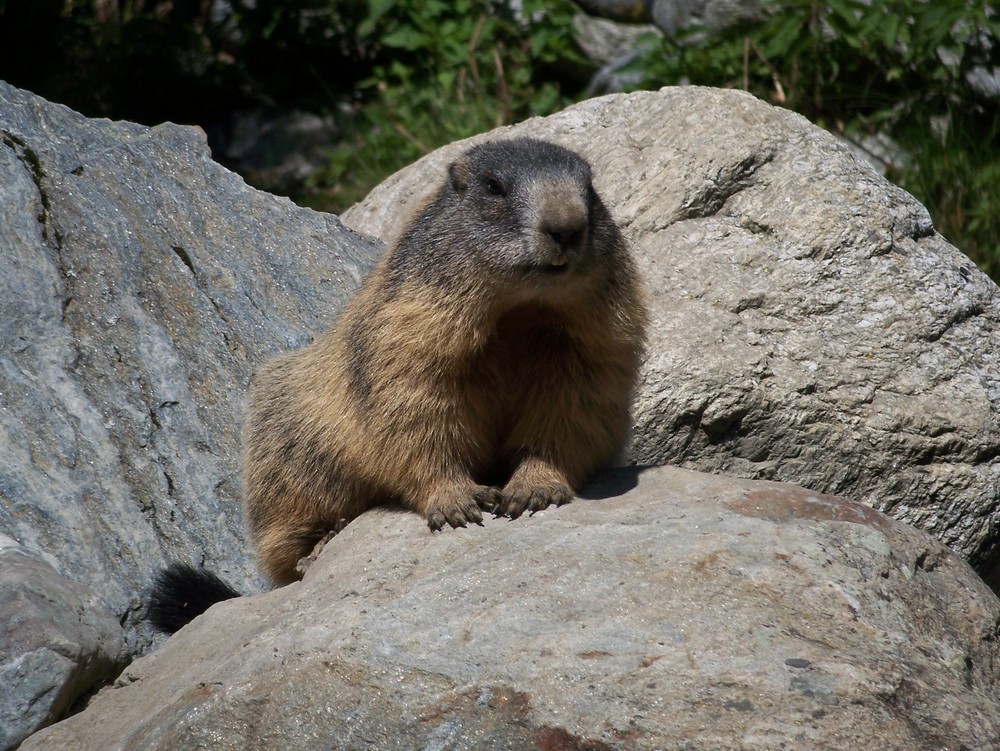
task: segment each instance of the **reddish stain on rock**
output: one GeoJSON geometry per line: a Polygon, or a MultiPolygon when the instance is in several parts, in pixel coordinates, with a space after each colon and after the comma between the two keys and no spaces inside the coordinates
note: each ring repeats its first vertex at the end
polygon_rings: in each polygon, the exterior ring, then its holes
{"type": "Polygon", "coordinates": [[[490,698],[487,703],[490,708],[500,712],[518,723],[527,721],[531,712],[530,695],[507,686],[493,686],[490,690],[490,698]]]}
{"type": "Polygon", "coordinates": [[[735,513],[779,523],[784,523],[795,520],[808,520],[841,522],[861,524],[886,533],[891,528],[891,519],[871,507],[834,496],[791,487],[749,491],[741,498],[725,504],[735,513]]]}
{"type": "Polygon", "coordinates": [[[537,729],[534,741],[534,747],[540,751],[611,751],[612,747],[600,741],[583,739],[570,733],[562,728],[544,726],[537,729]]]}

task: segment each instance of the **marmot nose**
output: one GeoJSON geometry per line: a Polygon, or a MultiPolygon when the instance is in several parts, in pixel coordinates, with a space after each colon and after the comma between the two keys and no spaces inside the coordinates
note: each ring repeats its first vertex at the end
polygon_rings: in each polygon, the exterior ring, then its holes
{"type": "Polygon", "coordinates": [[[547,226],[542,229],[546,234],[554,240],[559,247],[565,249],[578,245],[583,231],[581,227],[557,227],[547,226]]]}

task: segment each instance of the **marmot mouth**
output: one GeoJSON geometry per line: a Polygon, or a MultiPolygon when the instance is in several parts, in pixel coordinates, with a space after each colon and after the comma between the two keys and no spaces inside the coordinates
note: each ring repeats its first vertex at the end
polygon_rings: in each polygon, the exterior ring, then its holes
{"type": "Polygon", "coordinates": [[[518,269],[523,278],[552,279],[573,275],[580,264],[567,254],[546,254],[547,257],[519,264],[518,269]]]}
{"type": "Polygon", "coordinates": [[[552,263],[552,264],[540,267],[542,272],[548,275],[553,276],[563,275],[569,271],[570,265],[564,260],[560,263],[552,263]]]}
{"type": "Polygon", "coordinates": [[[527,276],[560,276],[569,273],[574,265],[564,258],[559,261],[545,263],[545,262],[523,264],[519,267],[521,272],[527,276]]]}

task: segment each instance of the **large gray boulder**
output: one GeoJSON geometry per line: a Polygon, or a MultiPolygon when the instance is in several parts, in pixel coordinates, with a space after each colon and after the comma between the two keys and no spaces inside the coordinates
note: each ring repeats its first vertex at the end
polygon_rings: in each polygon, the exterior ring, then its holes
{"type": "Polygon", "coordinates": [[[190,624],[155,653],[136,662],[84,712],[30,738],[21,751],[145,751],[183,749],[313,751],[317,749],[656,749],[675,751],[777,751],[781,749],[863,749],[879,751],[995,748],[1000,736],[1000,601],[960,558],[930,537],[864,506],[790,486],[724,478],[670,468],[611,473],[582,500],[514,521],[487,519],[483,526],[433,535],[417,515],[382,509],[365,514],[329,543],[300,584],[220,604],[190,624]]]}
{"type": "MultiPolygon", "coordinates": [[[[239,507],[239,438],[244,396],[252,371],[268,355],[301,345],[332,320],[380,249],[343,228],[336,218],[297,208],[288,201],[255,191],[213,161],[200,131],[167,124],[156,128],[91,119],[0,83],[0,531],[52,564],[62,576],[94,593],[101,607],[123,626],[124,649],[133,655],[150,646],[150,633],[140,622],[143,594],[154,572],[169,560],[204,562],[247,590],[262,586],[248,550],[239,507]]],[[[75,678],[69,699],[81,692],[75,678]]]]}
{"type": "Polygon", "coordinates": [[[628,459],[639,464],[679,464],[700,470],[784,481],[865,502],[932,533],[968,559],[996,585],[1000,555],[1000,298],[997,286],[936,232],[925,209],[910,195],[888,183],[829,134],[791,112],[770,106],[742,92],[695,88],[676,88],[589,100],[555,115],[447,146],[388,179],[342,217],[353,228],[391,242],[407,210],[419,203],[448,161],[474,141],[501,136],[528,135],[547,138],[583,153],[595,167],[595,184],[633,244],[649,293],[652,312],[649,353],[635,415],[636,428],[628,459]]]}

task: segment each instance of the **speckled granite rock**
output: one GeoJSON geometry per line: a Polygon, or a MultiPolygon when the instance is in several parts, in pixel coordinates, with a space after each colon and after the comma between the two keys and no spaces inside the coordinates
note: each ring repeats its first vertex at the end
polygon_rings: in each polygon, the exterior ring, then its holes
{"type": "MultiPolygon", "coordinates": [[[[880,179],[822,132],[799,118],[736,92],[685,88],[595,100],[507,131],[542,136],[577,149],[593,161],[598,186],[635,244],[651,295],[655,320],[630,459],[791,481],[868,502],[933,532],[989,575],[996,563],[1000,440],[996,287],[934,232],[920,204],[880,179]]],[[[258,192],[212,162],[197,130],[89,120],[0,83],[0,448],[0,531],[52,565],[122,624],[127,653],[141,653],[151,642],[137,615],[150,573],[167,559],[205,562],[247,592],[258,587],[238,511],[238,448],[243,396],[251,372],[266,355],[300,345],[331,321],[379,250],[335,220],[258,192]]],[[[379,646],[352,663],[337,662],[362,630],[335,637],[343,649],[277,684],[263,656],[214,668],[212,675],[254,675],[238,686],[220,678],[179,688],[181,697],[216,702],[216,680],[226,696],[253,698],[255,709],[232,709],[233,730],[277,745],[301,706],[320,713],[301,726],[314,737],[383,738],[409,749],[399,730],[416,728],[433,746],[484,721],[483,738],[583,747],[590,742],[620,747],[662,736],[662,701],[691,710],[677,726],[708,748],[777,748],[782,739],[856,739],[876,725],[910,738],[996,740],[991,648],[996,636],[994,604],[944,549],[918,536],[882,548],[864,533],[850,551],[865,587],[909,570],[915,590],[852,590],[837,577],[831,590],[810,563],[809,587],[789,571],[787,545],[748,569],[774,578],[760,591],[812,604],[784,616],[778,631],[734,632],[738,623],[752,623],[764,598],[752,579],[731,625],[716,610],[738,565],[686,583],[687,599],[664,602],[680,615],[660,622],[665,646],[676,637],[727,670],[689,679],[686,698],[655,698],[669,681],[601,662],[614,649],[560,647],[564,622],[582,623],[556,607],[570,592],[538,593],[538,614],[561,613],[552,626],[530,625],[494,643],[496,664],[521,664],[520,645],[548,639],[545,667],[564,686],[603,675],[620,676],[597,696],[614,708],[590,718],[585,704],[564,715],[556,689],[516,683],[477,652],[456,651],[468,671],[485,664],[482,680],[427,667],[418,644],[457,646],[466,600],[481,595],[467,573],[439,580],[458,615],[421,588],[420,597],[399,595],[426,621],[402,647],[417,654],[383,669],[409,681],[347,708],[308,704],[331,683],[375,685],[366,668],[379,646]],[[817,591],[837,600],[839,586],[870,620],[830,621],[832,652],[792,654],[788,644],[810,644],[817,591]],[[745,674],[736,669],[768,638],[778,639],[780,668],[754,662],[745,674]],[[716,718],[756,708],[741,725],[712,745],[716,718]],[[883,635],[868,628],[883,595],[893,598],[883,635]],[[819,724],[828,706],[847,707],[836,726],[819,724]],[[433,726],[437,706],[469,712],[433,726]],[[874,638],[879,662],[857,662],[873,644],[852,639],[874,638]],[[381,723],[352,736],[355,717],[381,723]],[[938,571],[964,572],[939,585],[938,571]],[[726,692],[733,670],[741,691],[726,692]],[[767,689],[755,700],[748,685],[767,689]]],[[[578,564],[550,570],[533,558],[535,549],[559,550],[565,533],[547,527],[485,559],[467,545],[474,530],[432,538],[481,574],[494,609],[518,600],[532,566],[555,584],[578,564]]],[[[366,232],[388,237],[463,144],[456,143],[389,180],[347,218],[366,232]]],[[[330,628],[291,598],[296,587],[264,596],[264,612],[218,628],[216,651],[231,658],[253,624],[267,620],[285,660],[330,628]],[[281,626],[291,620],[310,629],[305,636],[281,626]]],[[[134,671],[151,703],[114,748],[153,748],[168,713],[194,737],[226,738],[224,721],[155,690],[159,684],[134,671]]],[[[417,517],[381,514],[359,523],[360,547],[343,575],[372,559],[359,608],[379,592],[384,546],[413,535],[419,551],[431,540],[417,517]]],[[[617,533],[638,522],[605,522],[604,538],[579,541],[588,560],[604,562],[617,533]]],[[[647,599],[634,593],[610,604],[625,621],[643,620],[647,599]]],[[[764,493],[760,513],[780,526],[788,500],[764,493]]],[[[710,504],[686,513],[685,532],[717,520],[710,504]]],[[[590,599],[624,586],[588,579],[578,581],[590,599]]],[[[355,597],[325,584],[313,599],[333,603],[355,597]]],[[[833,543],[816,542],[801,554],[816,562],[833,543]]],[[[833,503],[806,495],[807,516],[833,503]]],[[[30,748],[66,736],[54,730],[28,742],[30,748]]],[[[50,691],[87,691],[74,677],[50,691]]],[[[642,646],[651,668],[667,658],[642,646]]],[[[402,575],[420,555],[391,563],[402,575]]],[[[641,649],[612,641],[610,645],[636,657],[641,649]]],[[[653,579],[657,597],[674,584],[653,579]]],[[[544,515],[508,529],[531,529],[544,515]]]]}

